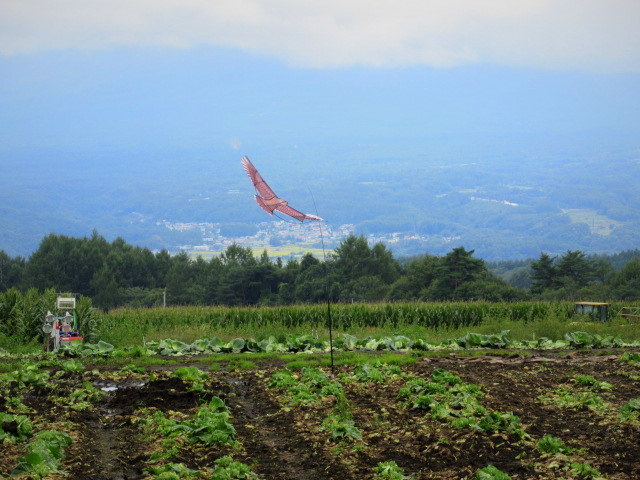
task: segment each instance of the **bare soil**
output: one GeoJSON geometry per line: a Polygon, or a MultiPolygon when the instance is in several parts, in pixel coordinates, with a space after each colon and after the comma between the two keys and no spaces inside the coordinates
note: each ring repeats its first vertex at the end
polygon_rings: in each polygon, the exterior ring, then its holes
{"type": "MultiPolygon", "coordinates": [[[[570,462],[587,462],[607,479],[640,479],[640,427],[638,421],[623,421],[618,418],[619,408],[631,399],[640,397],[640,368],[618,362],[619,355],[565,354],[459,357],[425,357],[401,367],[404,373],[425,379],[438,367],[460,376],[466,382],[481,385],[485,394],[481,401],[488,410],[513,413],[520,418],[528,437],[524,441],[514,435],[455,428],[446,422],[435,420],[423,410],[411,408],[397,397],[406,380],[397,378],[385,383],[365,384],[345,380],[340,374],[350,375],[354,367],[344,366],[336,369],[334,376],[343,383],[355,424],[362,434],[361,442],[337,441],[318,428],[335,405],[332,397],[312,407],[289,406],[282,392],[269,387],[269,378],[279,367],[270,362],[250,371],[212,371],[204,392],[192,391],[189,385],[154,366],[155,381],[147,379],[143,385],[125,379],[90,411],[67,412],[51,400],[52,391],[43,388],[30,391],[22,401],[33,410],[32,423],[43,426],[64,417],[72,426],[75,441],[67,450],[62,466],[68,480],[127,480],[151,478],[145,471],[149,466],[150,450],[138,426],[138,409],[144,407],[165,412],[190,413],[213,396],[220,396],[229,407],[240,447],[189,445],[169,461],[182,462],[194,469],[210,468],[218,457],[229,454],[248,465],[263,480],[347,480],[372,479],[377,462],[394,460],[413,479],[471,479],[477,470],[492,464],[515,479],[580,478],[569,470],[570,462]],[[543,402],[541,397],[560,387],[580,391],[572,379],[581,373],[615,385],[614,389],[598,393],[606,403],[608,411],[597,412],[589,408],[567,409],[543,402]],[[536,442],[546,434],[560,438],[575,451],[568,457],[544,455],[536,449],[536,442]]],[[[0,474],[9,474],[24,449],[11,444],[0,453],[0,474]]],[[[81,372],[78,379],[65,379],[57,388],[73,389],[83,381],[81,372]]]]}

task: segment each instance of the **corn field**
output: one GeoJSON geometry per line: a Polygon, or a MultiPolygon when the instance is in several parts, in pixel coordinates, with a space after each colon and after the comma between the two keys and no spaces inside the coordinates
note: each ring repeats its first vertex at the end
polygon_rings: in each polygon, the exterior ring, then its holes
{"type": "MultiPolygon", "coordinates": [[[[477,326],[489,319],[502,319],[525,322],[548,317],[570,319],[573,315],[573,304],[569,302],[544,303],[540,302],[497,303],[481,302],[454,302],[450,303],[391,303],[369,304],[331,304],[332,323],[336,329],[347,330],[351,328],[377,327],[396,328],[411,325],[433,328],[453,328],[477,326]]],[[[294,327],[323,328],[327,321],[327,304],[272,307],[177,307],[142,309],[117,309],[99,316],[100,329],[115,327],[124,322],[134,324],[142,330],[151,331],[169,326],[183,326],[206,325],[214,328],[265,327],[294,327]]]]}
{"type": "MultiPolygon", "coordinates": [[[[107,313],[92,309],[90,298],[80,297],[77,302],[76,313],[80,330],[86,340],[95,341],[108,332],[117,331],[137,338],[167,329],[196,328],[230,331],[237,329],[263,331],[271,329],[303,328],[310,331],[327,327],[327,304],[271,307],[233,307],[213,306],[209,307],[127,308],[114,309],[107,313]]],[[[450,302],[434,303],[416,302],[410,303],[334,304],[330,306],[333,325],[336,330],[347,331],[372,327],[391,330],[409,327],[423,327],[433,329],[453,329],[479,326],[486,322],[506,320],[526,323],[543,319],[554,319],[562,322],[575,320],[572,302],[450,302]]],[[[0,294],[0,334],[28,341],[42,338],[41,326],[48,310],[55,312],[56,293],[52,290],[42,292],[32,289],[24,293],[13,289],[0,294]]],[[[610,317],[614,317],[623,305],[614,303],[610,309],[610,317]]]]}

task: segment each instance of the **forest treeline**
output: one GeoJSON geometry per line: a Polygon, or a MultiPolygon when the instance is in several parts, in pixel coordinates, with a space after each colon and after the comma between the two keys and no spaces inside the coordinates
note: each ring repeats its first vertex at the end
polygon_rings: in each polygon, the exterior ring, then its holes
{"type": "Polygon", "coordinates": [[[164,294],[168,305],[275,305],[324,302],[329,297],[332,301],[355,302],[426,300],[469,300],[512,301],[532,299],[553,300],[640,300],[640,251],[636,250],[610,257],[589,257],[577,249],[555,257],[542,252],[539,259],[518,265],[508,282],[490,271],[484,261],[473,256],[474,251],[457,246],[444,256],[424,255],[398,261],[382,242],[371,246],[364,237],[352,235],[344,239],[324,262],[308,253],[299,260],[271,260],[266,250],[257,258],[250,249],[234,244],[212,260],[190,259],[185,252],[171,256],[166,250],[155,253],[148,249],[130,245],[120,237],[111,243],[94,231],[91,237],[79,238],[50,234],[42,240],[39,247],[28,259],[10,256],[0,250],[0,290],[52,289],[91,297],[95,306],[108,309],[120,306],[162,306],[164,294]]]}

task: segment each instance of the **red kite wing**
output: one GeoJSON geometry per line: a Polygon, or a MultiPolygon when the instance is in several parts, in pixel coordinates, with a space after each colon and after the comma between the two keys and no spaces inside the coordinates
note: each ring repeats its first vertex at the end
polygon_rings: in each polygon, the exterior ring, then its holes
{"type": "Polygon", "coordinates": [[[273,215],[273,210],[275,210],[275,206],[268,206],[260,196],[256,195],[253,196],[258,204],[263,210],[271,215],[273,215]]]}
{"type": "MultiPolygon", "coordinates": [[[[263,198],[269,200],[277,196],[264,180],[261,176],[257,170],[245,155],[241,160],[242,165],[245,170],[253,183],[255,188],[263,198]]],[[[265,208],[262,204],[261,206],[265,208]]]]}
{"type": "Polygon", "coordinates": [[[287,205],[283,205],[285,206],[277,206],[276,210],[281,212],[298,220],[302,222],[306,218],[305,214],[287,205]]]}
{"type": "Polygon", "coordinates": [[[314,215],[309,214],[305,214],[287,205],[283,206],[277,206],[276,210],[281,212],[294,218],[302,222],[305,220],[324,221],[324,219],[314,215]]]}

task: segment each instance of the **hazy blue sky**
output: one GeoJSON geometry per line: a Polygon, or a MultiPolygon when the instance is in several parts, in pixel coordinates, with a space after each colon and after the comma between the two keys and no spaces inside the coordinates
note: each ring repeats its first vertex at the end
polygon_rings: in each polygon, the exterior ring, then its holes
{"type": "Polygon", "coordinates": [[[567,143],[575,142],[575,135],[634,135],[640,131],[640,5],[637,0],[537,0],[435,1],[165,0],[161,1],[4,0],[0,5],[0,146],[4,151],[50,149],[141,149],[226,147],[246,153],[266,144],[284,147],[307,143],[351,139],[400,143],[409,137],[448,137],[452,143],[476,137],[567,135],[567,143]]]}

